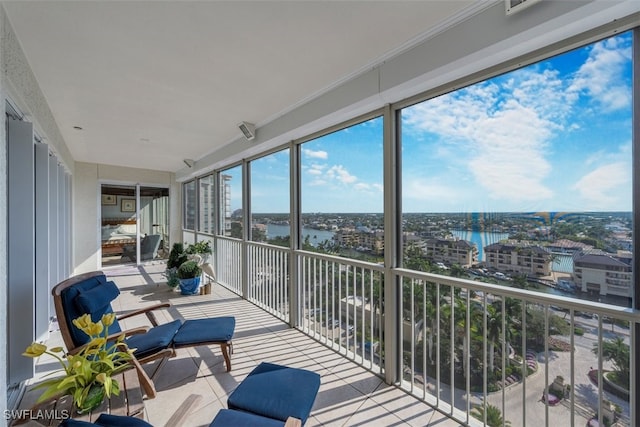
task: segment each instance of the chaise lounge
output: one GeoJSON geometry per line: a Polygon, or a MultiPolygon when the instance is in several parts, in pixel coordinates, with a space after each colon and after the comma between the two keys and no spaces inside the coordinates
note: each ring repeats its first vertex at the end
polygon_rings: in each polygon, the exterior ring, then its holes
{"type": "MultiPolygon", "coordinates": [[[[179,348],[203,345],[219,345],[225,361],[227,371],[231,370],[230,354],[232,350],[232,340],[235,328],[235,317],[208,318],[191,320],[177,320],[164,324],[159,324],[153,312],[155,310],[170,307],[170,303],[162,303],[118,316],[116,321],[110,327],[110,337],[116,337],[125,332],[127,345],[135,350],[134,355],[141,364],[157,360],[161,360],[151,376],[153,378],[168,359],[176,354],[175,350],[179,348]],[[118,321],[142,314],[146,315],[152,327],[141,327],[123,331],[118,321]]],[[[55,286],[52,290],[57,318],[63,339],[69,353],[77,352],[88,340],[88,336],[74,326],[72,320],[89,313],[93,321],[99,320],[103,314],[113,312],[111,302],[117,298],[120,292],[114,282],[108,280],[101,271],[94,271],[69,278],[55,286]]]]}

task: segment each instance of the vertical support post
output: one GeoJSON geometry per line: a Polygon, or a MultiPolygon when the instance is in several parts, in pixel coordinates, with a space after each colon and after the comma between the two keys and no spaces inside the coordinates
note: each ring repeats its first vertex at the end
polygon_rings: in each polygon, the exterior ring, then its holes
{"type": "Polygon", "coordinates": [[[242,255],[240,261],[242,276],[242,281],[241,286],[243,298],[248,299],[249,295],[249,277],[249,265],[250,261],[249,256],[249,247],[248,242],[251,238],[251,212],[250,193],[251,189],[250,180],[250,165],[248,161],[244,160],[242,163],[242,200],[243,222],[242,247],[242,255]]]}
{"type": "Polygon", "coordinates": [[[300,262],[296,250],[300,248],[300,223],[301,203],[300,199],[301,195],[300,190],[300,145],[290,142],[290,242],[289,261],[289,323],[291,327],[297,327],[300,323],[300,316],[302,304],[300,285],[302,281],[299,276],[300,274],[300,262]]]}
{"type": "MultiPolygon", "coordinates": [[[[632,59],[633,68],[632,75],[636,76],[633,81],[632,134],[632,140],[633,184],[632,207],[634,215],[633,228],[633,246],[634,250],[632,276],[631,283],[635,284],[632,296],[632,307],[636,310],[640,310],[640,287],[638,273],[640,266],[640,256],[638,256],[638,248],[640,248],[640,225],[637,214],[640,210],[640,167],[640,96],[638,92],[640,83],[638,77],[640,73],[640,28],[636,27],[633,31],[632,44],[633,48],[632,59]]],[[[630,362],[630,390],[632,398],[630,402],[630,425],[638,425],[640,421],[640,391],[638,386],[640,382],[640,371],[638,367],[640,363],[640,328],[637,323],[631,323],[630,347],[633,358],[630,362]]]]}
{"type": "Polygon", "coordinates": [[[401,317],[399,311],[399,303],[401,299],[401,286],[399,286],[399,279],[393,274],[393,270],[401,265],[403,246],[401,237],[401,206],[399,156],[399,142],[396,113],[388,104],[384,109],[384,140],[383,144],[384,156],[384,224],[385,228],[384,239],[385,250],[384,255],[385,272],[384,277],[384,302],[383,323],[384,331],[383,340],[385,359],[384,358],[385,380],[389,385],[401,380],[401,342],[399,342],[401,323],[401,317]]]}

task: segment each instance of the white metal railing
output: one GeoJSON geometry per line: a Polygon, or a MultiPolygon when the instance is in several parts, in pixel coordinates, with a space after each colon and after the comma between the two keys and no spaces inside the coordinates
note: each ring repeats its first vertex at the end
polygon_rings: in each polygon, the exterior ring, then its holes
{"type": "MultiPolygon", "coordinates": [[[[627,308],[475,281],[403,269],[391,269],[392,285],[399,287],[397,330],[386,334],[387,341],[396,339],[401,350],[401,388],[438,409],[460,423],[476,426],[488,425],[496,415],[516,426],[583,426],[594,417],[602,425],[614,418],[618,426],[630,426],[630,403],[639,398],[634,393],[634,349],[630,339],[640,320],[640,313],[627,308]],[[612,372],[627,374],[632,392],[627,394],[608,379],[612,372]],[[627,348],[627,358],[610,358],[612,344],[627,348]]],[[[242,260],[243,242],[234,239],[218,238],[216,244],[218,281],[242,295],[242,266],[246,265],[249,300],[285,321],[289,320],[291,286],[295,286],[300,304],[297,310],[301,330],[344,356],[384,376],[384,266],[322,254],[251,242],[246,243],[248,260],[242,260]],[[297,277],[289,278],[291,262],[296,262],[297,277]]]]}
{"type": "Polygon", "coordinates": [[[249,243],[248,248],[249,259],[247,264],[248,272],[248,299],[263,309],[287,322],[289,321],[289,259],[290,253],[289,249],[258,243],[249,243]]]}
{"type": "Polygon", "coordinates": [[[243,244],[241,240],[221,237],[217,235],[214,253],[216,260],[216,270],[217,282],[240,295],[243,295],[242,286],[242,263],[243,259],[242,252],[243,244]]]}
{"type": "Polygon", "coordinates": [[[298,278],[301,304],[301,321],[300,326],[302,330],[348,358],[367,367],[374,372],[382,374],[383,370],[382,357],[382,296],[384,268],[380,265],[309,252],[298,251],[300,270],[298,278]]]}
{"type": "Polygon", "coordinates": [[[632,354],[627,346],[627,357],[621,356],[622,367],[607,356],[611,345],[629,346],[631,332],[640,318],[631,309],[426,273],[398,269],[393,272],[402,288],[400,329],[403,354],[403,389],[446,412],[454,420],[475,425],[490,425],[477,406],[492,405],[484,414],[498,411],[503,420],[519,426],[585,426],[594,416],[602,426],[615,420],[619,426],[629,426],[630,405],[638,396],[626,394],[605,377],[616,371],[630,378],[632,354]],[[474,412],[481,420],[471,417],[474,412]]]}

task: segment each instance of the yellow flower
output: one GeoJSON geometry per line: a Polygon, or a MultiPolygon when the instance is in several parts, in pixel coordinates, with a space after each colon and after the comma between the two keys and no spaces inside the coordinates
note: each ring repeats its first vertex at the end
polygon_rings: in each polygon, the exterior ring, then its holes
{"type": "Polygon", "coordinates": [[[93,324],[93,323],[89,314],[87,313],[73,320],[72,321],[73,324],[79,329],[83,331],[88,334],[90,334],[86,331],[88,330],[91,324],[93,324]]]}
{"type": "Polygon", "coordinates": [[[115,320],[116,316],[115,313],[105,313],[102,317],[102,319],[101,320],[103,325],[107,327],[113,324],[115,320]]]}
{"type": "Polygon", "coordinates": [[[55,347],[48,350],[54,353],[60,353],[64,351],[65,350],[61,347],[55,347]]]}
{"type": "Polygon", "coordinates": [[[88,332],[86,331],[90,336],[100,335],[102,332],[104,328],[102,323],[101,322],[95,323],[92,322],[88,329],[88,332]]]}
{"type": "Polygon", "coordinates": [[[24,353],[21,353],[25,356],[30,357],[38,357],[43,354],[44,354],[47,349],[46,345],[41,344],[39,343],[33,342],[32,344],[28,346],[24,353]]]}

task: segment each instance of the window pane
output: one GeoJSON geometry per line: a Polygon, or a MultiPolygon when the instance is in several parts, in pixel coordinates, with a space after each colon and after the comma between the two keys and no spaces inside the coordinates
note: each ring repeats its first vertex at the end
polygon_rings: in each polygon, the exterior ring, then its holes
{"type": "Polygon", "coordinates": [[[243,238],[243,232],[242,182],[242,166],[237,166],[220,172],[220,216],[221,226],[220,230],[222,235],[236,238],[243,238]]]}
{"type": "Polygon", "coordinates": [[[214,175],[209,175],[199,179],[199,232],[214,234],[214,224],[215,203],[214,180],[214,175]]]}
{"type": "Polygon", "coordinates": [[[310,249],[333,253],[348,257],[378,262],[382,262],[384,249],[383,192],[383,119],[378,117],[305,143],[301,146],[301,175],[302,245],[304,249],[310,249]]]}
{"type": "Polygon", "coordinates": [[[633,292],[631,279],[632,181],[632,86],[631,33],[626,33],[420,103],[402,110],[402,198],[405,239],[405,265],[422,270],[459,275],[510,286],[515,284],[542,291],[628,306],[633,292]]]}
{"type": "Polygon", "coordinates": [[[184,228],[190,230],[195,230],[196,220],[196,185],[195,181],[191,181],[183,184],[183,193],[184,197],[183,204],[183,208],[184,228]]]}
{"type": "Polygon", "coordinates": [[[290,150],[287,149],[255,160],[250,163],[251,171],[251,199],[252,223],[251,240],[270,243],[281,246],[289,246],[290,234],[289,214],[290,208],[290,195],[289,156],[290,150]]]}

